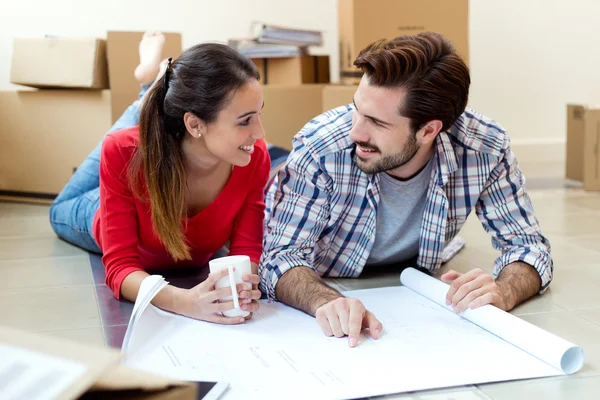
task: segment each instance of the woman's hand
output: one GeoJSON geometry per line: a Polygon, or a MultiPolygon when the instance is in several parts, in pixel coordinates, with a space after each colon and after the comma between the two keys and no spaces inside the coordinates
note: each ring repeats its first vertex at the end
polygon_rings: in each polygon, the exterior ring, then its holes
{"type": "MultiPolygon", "coordinates": [[[[243,317],[226,317],[218,314],[234,308],[233,301],[218,302],[218,299],[232,295],[231,287],[227,286],[216,290],[215,286],[218,280],[228,275],[228,270],[225,269],[215,273],[211,273],[205,281],[190,289],[180,291],[175,306],[177,313],[195,319],[222,324],[239,324],[247,320],[243,317]]],[[[238,284],[237,289],[240,306],[242,310],[252,313],[258,309],[258,302],[256,301],[260,296],[260,291],[256,290],[248,290],[246,284],[238,284]]],[[[257,281],[258,276],[254,275],[245,275],[243,281],[253,283],[257,281]]]]}
{"type": "Polygon", "coordinates": [[[250,311],[250,315],[244,318],[247,320],[251,319],[253,314],[252,313],[258,310],[259,306],[259,300],[262,294],[258,287],[259,282],[260,284],[260,277],[255,274],[247,274],[242,277],[244,282],[251,283],[252,287],[252,290],[248,290],[245,286],[243,291],[239,295],[239,302],[242,309],[246,311],[250,311]],[[245,308],[241,305],[243,304],[249,307],[245,308]]]}

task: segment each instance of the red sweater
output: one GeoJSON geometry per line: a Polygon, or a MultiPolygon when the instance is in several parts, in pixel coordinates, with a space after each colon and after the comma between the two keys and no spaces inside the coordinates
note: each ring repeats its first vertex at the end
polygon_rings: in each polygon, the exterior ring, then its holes
{"type": "Polygon", "coordinates": [[[221,193],[203,210],[191,218],[182,217],[182,224],[187,218],[186,238],[190,246],[192,261],[175,262],[155,234],[152,226],[150,204],[132,195],[127,175],[127,166],[132,158],[139,143],[139,130],[137,126],[108,134],[103,141],[100,162],[100,206],[95,215],[93,226],[93,235],[103,252],[102,260],[106,269],[106,283],[119,299],[121,284],[128,274],[141,270],[149,272],[174,268],[199,267],[206,264],[216,252],[230,240],[229,255],[248,255],[252,262],[258,263],[262,249],[264,209],[264,189],[270,173],[270,160],[264,141],[257,141],[249,165],[245,167],[234,167],[229,179],[221,193]]]}

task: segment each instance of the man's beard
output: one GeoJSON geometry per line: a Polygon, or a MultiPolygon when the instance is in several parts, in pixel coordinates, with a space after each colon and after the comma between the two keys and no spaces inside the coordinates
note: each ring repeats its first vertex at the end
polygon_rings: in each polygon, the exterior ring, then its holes
{"type": "MultiPolygon", "coordinates": [[[[406,143],[400,152],[392,155],[386,155],[375,161],[371,164],[367,163],[356,154],[355,158],[357,165],[362,171],[368,174],[375,174],[395,169],[404,165],[413,159],[419,148],[416,141],[416,134],[411,134],[408,138],[406,143]]],[[[367,143],[361,142],[356,142],[356,144],[365,149],[371,149],[381,154],[380,150],[376,147],[367,143]]]]}

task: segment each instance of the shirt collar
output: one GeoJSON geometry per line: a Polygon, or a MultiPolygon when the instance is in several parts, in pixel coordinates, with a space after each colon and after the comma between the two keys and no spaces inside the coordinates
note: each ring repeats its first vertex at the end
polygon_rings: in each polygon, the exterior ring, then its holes
{"type": "Polygon", "coordinates": [[[450,175],[458,169],[458,160],[447,132],[440,132],[435,141],[438,170],[438,174],[437,181],[438,185],[442,187],[445,186],[448,181],[450,175]]]}

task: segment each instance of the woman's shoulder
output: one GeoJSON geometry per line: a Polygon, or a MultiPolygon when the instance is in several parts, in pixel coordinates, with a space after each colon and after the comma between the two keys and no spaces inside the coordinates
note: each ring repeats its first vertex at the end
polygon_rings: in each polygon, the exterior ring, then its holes
{"type": "Polygon", "coordinates": [[[120,154],[125,158],[129,158],[132,156],[139,145],[139,126],[133,126],[108,133],[103,140],[102,153],[106,155],[120,154]]]}

